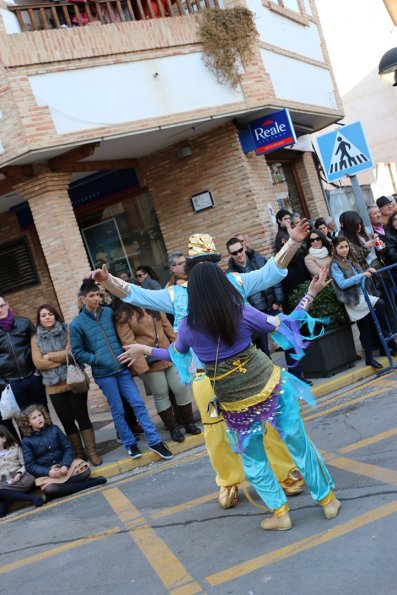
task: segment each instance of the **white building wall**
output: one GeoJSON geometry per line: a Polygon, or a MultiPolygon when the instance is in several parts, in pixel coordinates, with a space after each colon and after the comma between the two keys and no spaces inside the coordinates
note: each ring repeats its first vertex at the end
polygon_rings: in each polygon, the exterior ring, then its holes
{"type": "Polygon", "coordinates": [[[308,26],[302,24],[268,9],[263,6],[261,0],[247,0],[247,5],[256,15],[255,23],[258,30],[261,41],[312,59],[324,62],[319,33],[316,25],[310,22],[308,26]]]}
{"type": "Polygon", "coordinates": [[[218,84],[213,74],[204,65],[201,52],[188,54],[107,66],[38,75],[28,77],[38,105],[49,107],[57,132],[61,134],[113,124],[154,118],[206,108],[212,108],[241,102],[244,98],[241,90],[234,90],[227,86],[218,84]]]}
{"type": "Polygon", "coordinates": [[[320,106],[333,109],[337,108],[332,79],[329,70],[279,54],[266,50],[262,49],[261,54],[265,69],[269,73],[274,89],[277,98],[320,106]]]}

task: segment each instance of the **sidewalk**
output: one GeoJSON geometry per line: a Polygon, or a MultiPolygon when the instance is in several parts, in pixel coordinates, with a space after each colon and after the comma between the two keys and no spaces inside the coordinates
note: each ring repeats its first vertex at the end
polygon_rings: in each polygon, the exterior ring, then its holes
{"type": "MultiPolygon", "coordinates": [[[[110,412],[95,412],[91,411],[90,416],[93,423],[98,445],[98,450],[103,459],[103,465],[92,469],[93,475],[104,475],[109,478],[155,462],[159,462],[159,457],[147,449],[145,435],[139,436],[139,446],[142,451],[143,455],[140,459],[133,460],[129,458],[123,445],[116,444],[116,433],[110,412]]],[[[364,359],[355,362],[354,367],[328,378],[313,379],[313,394],[318,399],[371,376],[375,377],[375,369],[365,365],[364,359]]],[[[152,396],[144,396],[148,410],[163,440],[166,441],[171,450],[175,455],[187,451],[204,444],[203,434],[196,436],[187,435],[185,441],[181,443],[176,443],[170,440],[169,432],[165,430],[164,426],[156,412],[152,396]]],[[[273,362],[281,367],[285,366],[284,352],[276,352],[272,354],[273,362]]],[[[145,395],[142,382],[137,378],[137,383],[142,395],[145,395]]],[[[388,362],[386,357],[376,357],[387,368],[388,362]]],[[[199,415],[193,399],[193,409],[195,413],[195,420],[199,421],[199,415]]],[[[357,344],[357,352],[361,355],[361,346],[357,344]]],[[[53,420],[57,423],[55,414],[53,420]]]]}

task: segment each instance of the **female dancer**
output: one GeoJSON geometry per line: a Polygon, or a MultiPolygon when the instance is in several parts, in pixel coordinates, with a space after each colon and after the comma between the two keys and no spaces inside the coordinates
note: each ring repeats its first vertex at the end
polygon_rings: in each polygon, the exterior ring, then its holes
{"type": "Polygon", "coordinates": [[[275,340],[297,346],[297,358],[303,354],[299,333],[294,329],[303,321],[313,322],[306,312],[314,297],[325,285],[326,272],[322,271],[320,277],[312,280],[308,293],[290,316],[271,317],[245,304],[241,295],[228,280],[218,266],[212,263],[204,262],[196,265],[189,276],[189,314],[180,324],[177,341],[168,351],[140,345],[125,346],[126,352],[118,357],[122,361],[132,361],[139,355],[152,355],[178,362],[192,349],[197,356],[206,366],[206,372],[213,383],[214,399],[209,404],[210,408],[222,408],[230,439],[234,444],[235,451],[240,453],[246,476],[274,515],[262,521],[261,527],[266,530],[287,530],[292,526],[286,497],[268,463],[263,443],[264,423],[271,420],[280,431],[315,500],[319,501],[327,519],[335,518],[341,505],[332,492],[334,484],[319,454],[306,435],[299,411],[298,398],[314,401],[309,386],[278,367],[261,351],[256,349],[250,341],[254,331],[273,333],[275,340]]]}
{"type": "Polygon", "coordinates": [[[43,406],[32,405],[25,409],[18,420],[23,435],[22,444],[23,454],[27,471],[36,478],[35,482],[42,490],[46,498],[54,498],[72,494],[95,486],[105,484],[107,480],[103,477],[89,478],[90,472],[89,465],[80,459],[74,459],[72,446],[70,441],[57,426],[53,425],[50,416],[43,406]]]}
{"type": "Polygon", "coordinates": [[[67,330],[60,313],[52,306],[48,304],[42,304],[37,311],[37,330],[31,341],[32,357],[35,367],[41,371],[46,391],[50,398],[59,419],[72,444],[76,457],[85,459],[82,441],[84,441],[86,454],[93,465],[101,465],[102,461],[97,451],[93,427],[89,417],[87,405],[87,393],[74,394],[66,382],[66,352],[69,342],[67,330]]]}
{"type": "Polygon", "coordinates": [[[28,494],[34,483],[34,477],[26,471],[22,454],[22,450],[12,433],[4,426],[0,425],[0,517],[6,516],[8,504],[18,501],[25,501],[33,503],[36,507],[41,506],[44,502],[40,496],[28,494]]]}

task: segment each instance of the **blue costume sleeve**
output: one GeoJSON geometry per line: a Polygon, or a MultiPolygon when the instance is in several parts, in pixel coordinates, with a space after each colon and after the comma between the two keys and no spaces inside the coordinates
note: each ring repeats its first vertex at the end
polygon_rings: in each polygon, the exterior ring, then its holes
{"type": "Polygon", "coordinates": [[[123,301],[142,308],[148,308],[156,311],[160,311],[173,314],[173,306],[168,289],[148,290],[130,283],[130,290],[128,295],[123,300],[123,301]]]}
{"type": "Polygon", "coordinates": [[[338,286],[339,288],[343,290],[356,285],[359,285],[363,276],[362,274],[357,274],[349,278],[345,278],[342,271],[338,265],[334,263],[331,268],[331,276],[333,280],[338,286]]]}
{"type": "Polygon", "coordinates": [[[292,358],[299,361],[305,355],[304,351],[307,347],[309,342],[323,335],[325,331],[323,324],[329,324],[329,318],[313,318],[302,308],[298,306],[290,315],[280,314],[275,317],[279,322],[278,326],[271,336],[275,343],[280,346],[283,350],[292,349],[296,352],[290,355],[292,358]],[[303,325],[306,325],[307,335],[302,336],[299,331],[303,325]],[[316,323],[322,324],[319,332],[314,335],[316,323]]]}
{"type": "Polygon", "coordinates": [[[243,283],[245,293],[247,297],[253,294],[273,286],[281,282],[287,275],[287,269],[279,268],[275,263],[273,258],[270,258],[261,269],[241,274],[241,279],[243,283]]]}

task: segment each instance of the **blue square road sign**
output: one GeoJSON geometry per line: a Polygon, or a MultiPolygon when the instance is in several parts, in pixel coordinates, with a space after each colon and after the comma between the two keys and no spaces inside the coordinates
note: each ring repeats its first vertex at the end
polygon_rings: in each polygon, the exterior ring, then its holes
{"type": "Polygon", "coordinates": [[[352,176],[368,169],[372,169],[374,165],[369,147],[360,121],[339,128],[338,130],[327,133],[317,137],[316,139],[320,161],[321,161],[324,173],[328,182],[334,182],[346,176],[352,176]]]}

